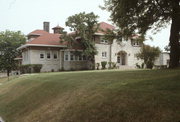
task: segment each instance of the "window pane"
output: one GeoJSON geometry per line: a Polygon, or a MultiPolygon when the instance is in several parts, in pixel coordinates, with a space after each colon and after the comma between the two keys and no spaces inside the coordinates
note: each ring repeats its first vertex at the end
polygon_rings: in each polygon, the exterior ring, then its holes
{"type": "Polygon", "coordinates": [[[50,53],[51,52],[47,52],[47,59],[50,59],[51,58],[50,53]]]}
{"type": "Polygon", "coordinates": [[[83,55],[83,60],[86,60],[87,59],[85,55],[83,55]]]}
{"type": "Polygon", "coordinates": [[[82,60],[82,56],[80,54],[79,58],[80,62],[82,60]]]}
{"type": "Polygon", "coordinates": [[[44,58],[44,54],[40,54],[40,58],[43,59],[44,58]]]}
{"type": "Polygon", "coordinates": [[[70,57],[71,61],[75,60],[74,59],[74,55],[71,54],[70,57]]]}
{"type": "Polygon", "coordinates": [[[57,59],[57,52],[55,52],[54,55],[54,59],[57,59]]]}
{"type": "Polygon", "coordinates": [[[68,55],[65,55],[65,60],[68,61],[68,55]]]}
{"type": "Polygon", "coordinates": [[[78,60],[78,56],[76,54],[75,59],[77,62],[78,60]]]}

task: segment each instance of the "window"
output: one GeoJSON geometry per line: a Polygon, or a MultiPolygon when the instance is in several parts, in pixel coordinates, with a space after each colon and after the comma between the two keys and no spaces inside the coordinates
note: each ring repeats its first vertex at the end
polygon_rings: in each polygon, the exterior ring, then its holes
{"type": "Polygon", "coordinates": [[[107,52],[102,52],[102,58],[106,58],[107,56],[107,52]]]}
{"type": "Polygon", "coordinates": [[[67,61],[69,60],[69,53],[68,52],[64,52],[64,60],[67,61]]]}
{"type": "Polygon", "coordinates": [[[83,60],[82,59],[82,55],[79,56],[79,61],[83,60]]]}
{"type": "Polygon", "coordinates": [[[117,58],[117,63],[121,63],[120,59],[121,60],[120,56],[119,55],[117,58]]]}
{"type": "Polygon", "coordinates": [[[72,53],[70,56],[70,60],[73,61],[74,59],[74,55],[72,53]]]}
{"type": "Polygon", "coordinates": [[[106,40],[102,39],[101,42],[102,43],[108,43],[108,40],[106,40]]]}
{"type": "Polygon", "coordinates": [[[23,61],[28,61],[28,51],[25,51],[23,54],[23,61]]]}
{"type": "Polygon", "coordinates": [[[40,59],[44,59],[44,54],[42,53],[40,53],[40,59]]]}
{"type": "Polygon", "coordinates": [[[53,58],[56,59],[58,58],[58,52],[56,50],[53,54],[53,58]]]}
{"type": "Polygon", "coordinates": [[[65,61],[66,61],[70,60],[68,59],[68,55],[66,53],[65,57],[65,61]]]}
{"type": "Polygon", "coordinates": [[[133,46],[139,46],[140,45],[139,41],[134,41],[132,42],[133,46]]]}
{"type": "Polygon", "coordinates": [[[87,60],[86,56],[84,54],[83,56],[83,60],[87,60]]]}
{"type": "Polygon", "coordinates": [[[46,55],[47,59],[50,59],[51,57],[51,56],[50,52],[47,52],[46,55]]]}
{"type": "Polygon", "coordinates": [[[75,60],[78,61],[78,57],[80,56],[75,55],[75,60]]]}

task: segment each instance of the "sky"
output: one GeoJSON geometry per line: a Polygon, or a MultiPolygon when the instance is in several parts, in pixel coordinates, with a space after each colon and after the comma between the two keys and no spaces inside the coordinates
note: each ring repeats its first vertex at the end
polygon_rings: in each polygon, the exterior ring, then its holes
{"type": "MultiPolygon", "coordinates": [[[[97,15],[99,16],[99,22],[103,21],[112,24],[110,20],[110,13],[106,11],[99,8],[100,4],[102,7],[104,4],[104,0],[0,0],[0,31],[10,30],[15,31],[19,31],[19,29],[22,33],[27,34],[34,30],[39,29],[43,29],[43,22],[46,21],[50,22],[50,28],[52,28],[58,25],[58,24],[63,27],[65,27],[65,23],[68,17],[78,13],[83,12],[85,11],[86,13],[93,12],[97,15]]],[[[148,37],[149,35],[153,37],[153,41],[149,40],[145,41],[145,44],[148,44],[152,46],[159,46],[162,51],[167,44],[168,46],[169,38],[170,26],[166,26],[168,27],[164,29],[154,36],[150,30],[148,33],[148,37]]]]}

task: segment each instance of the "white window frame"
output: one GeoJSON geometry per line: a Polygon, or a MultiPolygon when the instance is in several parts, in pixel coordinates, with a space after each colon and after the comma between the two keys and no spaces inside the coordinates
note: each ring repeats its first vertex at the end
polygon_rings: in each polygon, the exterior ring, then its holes
{"type": "Polygon", "coordinates": [[[64,52],[64,61],[69,61],[70,59],[69,52],[64,52]]]}
{"type": "Polygon", "coordinates": [[[73,55],[71,51],[70,56],[70,61],[75,61],[75,58],[74,53],[73,55]]]}
{"type": "Polygon", "coordinates": [[[58,51],[53,51],[53,57],[51,57],[55,60],[58,60],[59,56],[58,55],[58,51]],[[54,57],[56,54],[57,57],[56,58],[54,57]]]}
{"type": "Polygon", "coordinates": [[[132,45],[133,43],[133,46],[140,46],[140,42],[138,41],[133,41],[132,45]]]}
{"type": "Polygon", "coordinates": [[[78,60],[81,61],[83,61],[83,56],[81,54],[79,57],[78,55],[78,60]]]}
{"type": "Polygon", "coordinates": [[[46,58],[47,60],[51,60],[52,54],[51,56],[51,51],[46,51],[46,58]],[[50,58],[48,58],[48,52],[50,55],[49,54],[50,58]]]}
{"type": "Polygon", "coordinates": [[[107,53],[108,52],[104,51],[102,53],[102,58],[107,58],[107,53]]]}
{"type": "Polygon", "coordinates": [[[101,40],[102,45],[103,44],[107,44],[108,42],[108,40],[102,39],[101,40]]]}
{"type": "Polygon", "coordinates": [[[39,53],[39,58],[40,60],[44,60],[45,59],[45,53],[46,52],[42,51],[39,53]],[[44,56],[43,58],[41,58],[41,54],[43,54],[44,56]]]}

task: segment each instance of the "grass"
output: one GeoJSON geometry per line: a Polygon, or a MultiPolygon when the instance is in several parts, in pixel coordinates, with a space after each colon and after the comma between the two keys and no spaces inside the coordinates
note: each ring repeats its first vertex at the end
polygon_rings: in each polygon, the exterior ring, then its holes
{"type": "Polygon", "coordinates": [[[6,122],[180,122],[180,70],[139,70],[137,71],[95,71],[73,72],[51,73],[45,73],[24,76],[12,79],[9,81],[0,78],[0,88],[0,114],[6,122]]]}

